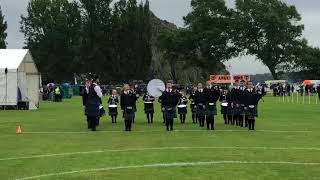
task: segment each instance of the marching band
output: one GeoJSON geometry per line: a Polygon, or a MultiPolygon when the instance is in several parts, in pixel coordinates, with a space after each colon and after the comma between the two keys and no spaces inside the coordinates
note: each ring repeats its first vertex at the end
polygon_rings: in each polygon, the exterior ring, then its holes
{"type": "MultiPolygon", "coordinates": [[[[220,112],[224,120],[224,124],[233,126],[246,127],[250,130],[255,130],[255,118],[258,117],[258,104],[264,95],[260,90],[255,88],[252,82],[239,81],[237,80],[232,89],[215,86],[204,86],[200,83],[193,89],[188,98],[184,89],[180,91],[174,88],[172,81],[168,81],[163,89],[158,87],[154,88],[158,91],[156,96],[153,92],[148,92],[143,96],[144,108],[148,124],[152,124],[154,117],[154,103],[157,97],[160,104],[161,102],[161,111],[163,114],[163,120],[167,131],[173,131],[174,120],[178,113],[181,124],[185,123],[188,110],[188,101],[190,101],[190,108],[192,116],[192,122],[195,124],[199,123],[199,127],[205,127],[205,122],[207,130],[215,130],[215,121],[217,114],[217,102],[220,101],[220,112]]],[[[133,88],[130,88],[129,84],[124,84],[123,89],[120,95],[120,101],[116,90],[113,90],[111,95],[108,100],[108,105],[109,115],[112,119],[112,123],[117,123],[118,106],[119,102],[125,124],[125,131],[131,131],[137,109],[136,103],[139,98],[139,96],[133,88]]],[[[104,114],[101,100],[102,92],[99,86],[99,80],[96,76],[91,82],[88,80],[82,94],[83,98],[83,104],[85,107],[85,115],[87,116],[88,128],[95,132],[99,122],[100,117],[104,114]]]]}

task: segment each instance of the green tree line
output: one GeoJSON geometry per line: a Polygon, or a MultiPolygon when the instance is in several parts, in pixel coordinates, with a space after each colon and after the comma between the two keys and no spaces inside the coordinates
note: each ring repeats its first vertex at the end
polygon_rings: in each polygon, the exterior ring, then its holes
{"type": "Polygon", "coordinates": [[[138,4],[136,0],[123,0],[117,1],[113,5],[111,0],[82,0],[78,1],[58,0],[31,0],[27,6],[27,16],[22,16],[21,29],[25,36],[26,48],[30,49],[40,70],[45,81],[55,81],[59,82],[72,79],[75,73],[79,75],[84,74],[93,73],[98,75],[107,82],[120,82],[129,79],[146,79],[151,61],[151,46],[150,41],[151,37],[149,1],[138,4]]]}
{"type": "MultiPolygon", "coordinates": [[[[136,0],[73,0],[30,0],[27,9],[27,14],[21,17],[21,30],[25,37],[25,48],[30,49],[45,82],[60,82],[72,79],[74,75],[83,75],[94,73],[100,76],[106,82],[123,82],[127,80],[147,80],[153,78],[171,79],[182,83],[198,81],[207,79],[209,74],[228,73],[223,63],[231,58],[243,55],[252,55],[268,67],[274,79],[278,79],[282,72],[295,72],[308,79],[320,79],[320,49],[310,46],[303,36],[304,26],[301,21],[301,16],[295,7],[280,0],[236,0],[235,8],[228,8],[224,0],[191,0],[191,12],[184,17],[185,26],[180,28],[174,27],[161,27],[154,19],[153,14],[150,10],[148,1],[137,2],[136,0]]],[[[0,48],[6,48],[5,42],[7,25],[0,9],[0,48]]]]}

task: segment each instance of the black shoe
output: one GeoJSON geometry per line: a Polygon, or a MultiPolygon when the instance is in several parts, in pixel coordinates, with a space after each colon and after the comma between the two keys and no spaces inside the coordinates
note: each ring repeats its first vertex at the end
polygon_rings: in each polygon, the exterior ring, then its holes
{"type": "Polygon", "coordinates": [[[173,131],[173,128],[171,128],[170,131],[173,131]]]}

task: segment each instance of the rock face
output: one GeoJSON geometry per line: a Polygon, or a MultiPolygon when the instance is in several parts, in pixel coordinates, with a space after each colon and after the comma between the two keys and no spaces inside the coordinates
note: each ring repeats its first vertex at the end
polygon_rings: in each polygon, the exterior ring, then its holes
{"type": "MultiPolygon", "coordinates": [[[[150,72],[149,78],[156,78],[164,80],[173,79],[171,74],[171,70],[168,61],[164,56],[164,52],[158,49],[156,45],[156,38],[159,33],[164,30],[169,29],[176,29],[177,27],[176,25],[165,20],[162,20],[157,17],[151,12],[151,16],[152,38],[152,59],[149,72],[150,72]]],[[[207,73],[202,69],[198,67],[185,67],[184,62],[180,62],[177,67],[176,71],[178,83],[185,84],[194,84],[198,82],[206,82],[208,79],[210,74],[207,73]]],[[[218,66],[221,71],[220,73],[225,73],[225,67],[221,62],[218,66]]]]}
{"type": "Polygon", "coordinates": [[[178,28],[174,24],[164,20],[162,20],[157,17],[151,12],[151,16],[150,21],[152,29],[152,59],[150,69],[150,77],[153,78],[157,78],[161,79],[166,80],[171,78],[170,67],[168,64],[168,62],[164,57],[164,53],[157,48],[156,43],[156,38],[158,34],[162,31],[166,29],[173,29],[178,28]]]}

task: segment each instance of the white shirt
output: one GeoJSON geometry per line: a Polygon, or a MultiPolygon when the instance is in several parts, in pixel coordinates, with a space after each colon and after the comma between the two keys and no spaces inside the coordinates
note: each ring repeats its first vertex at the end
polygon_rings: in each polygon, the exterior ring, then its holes
{"type": "Polygon", "coordinates": [[[94,89],[97,94],[98,97],[101,98],[103,96],[102,91],[100,87],[100,85],[99,87],[96,83],[92,83],[95,85],[94,89]]]}

